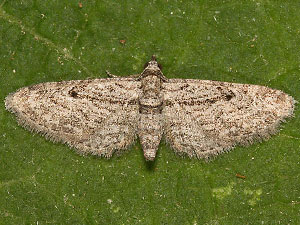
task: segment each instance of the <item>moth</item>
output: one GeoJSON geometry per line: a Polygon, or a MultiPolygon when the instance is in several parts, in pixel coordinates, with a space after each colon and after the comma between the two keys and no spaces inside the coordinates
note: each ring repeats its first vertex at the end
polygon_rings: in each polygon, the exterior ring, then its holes
{"type": "Polygon", "coordinates": [[[258,85],[241,84],[207,80],[185,79],[169,79],[163,75],[160,64],[158,64],[154,55],[151,60],[147,63],[141,74],[125,77],[118,77],[109,73],[110,78],[42,83],[22,88],[6,97],[5,104],[7,110],[15,114],[19,124],[32,131],[38,132],[51,140],[65,143],[82,154],[91,154],[109,158],[115,153],[121,153],[130,147],[138,137],[144,153],[145,160],[154,161],[160,143],[163,137],[177,154],[206,159],[228,151],[237,145],[246,145],[266,139],[276,132],[280,122],[293,115],[295,99],[281,91],[258,85]]]}

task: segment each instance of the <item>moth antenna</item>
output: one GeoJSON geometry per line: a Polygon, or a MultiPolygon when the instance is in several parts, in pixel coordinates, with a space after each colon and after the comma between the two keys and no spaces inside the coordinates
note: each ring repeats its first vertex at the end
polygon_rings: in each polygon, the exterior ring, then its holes
{"type": "Polygon", "coordinates": [[[158,65],[158,66],[160,70],[162,70],[162,66],[159,62],[158,65]]]}

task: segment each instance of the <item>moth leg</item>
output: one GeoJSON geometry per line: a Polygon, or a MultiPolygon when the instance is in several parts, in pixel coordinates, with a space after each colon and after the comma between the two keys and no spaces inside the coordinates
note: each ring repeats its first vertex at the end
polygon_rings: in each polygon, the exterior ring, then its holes
{"type": "MultiPolygon", "coordinates": [[[[108,77],[113,78],[118,78],[123,76],[120,76],[112,74],[107,70],[106,69],[106,73],[108,77]]],[[[140,76],[140,74],[135,74],[126,76],[124,77],[135,78],[141,77],[140,76]]]]}
{"type": "Polygon", "coordinates": [[[133,78],[139,78],[141,74],[131,74],[133,75],[129,75],[128,77],[133,78]]]}

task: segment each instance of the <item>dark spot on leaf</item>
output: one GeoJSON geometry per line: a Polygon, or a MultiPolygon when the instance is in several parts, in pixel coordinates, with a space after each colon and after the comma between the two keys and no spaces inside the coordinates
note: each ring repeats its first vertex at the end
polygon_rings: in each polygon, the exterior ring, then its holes
{"type": "Polygon", "coordinates": [[[126,42],[126,40],[120,40],[119,42],[124,45],[126,42]]]}

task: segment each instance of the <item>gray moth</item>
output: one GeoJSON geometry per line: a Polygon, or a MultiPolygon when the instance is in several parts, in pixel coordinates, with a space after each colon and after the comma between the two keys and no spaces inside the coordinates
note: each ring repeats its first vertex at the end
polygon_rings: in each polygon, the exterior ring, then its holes
{"type": "Polygon", "coordinates": [[[6,109],[15,114],[19,124],[32,131],[38,132],[51,140],[65,143],[82,154],[91,154],[109,158],[115,153],[120,153],[127,149],[138,137],[143,150],[145,159],[151,161],[155,159],[159,144],[163,137],[166,141],[177,154],[206,159],[228,151],[237,145],[248,145],[256,141],[265,140],[275,133],[281,121],[293,115],[295,100],[290,96],[281,91],[258,85],[242,84],[207,80],[185,79],[169,79],[164,76],[154,56],[146,65],[142,73],[136,76],[120,77],[110,74],[110,78],[42,83],[20,89],[16,92],[8,95],[5,100],[6,109]]]}

